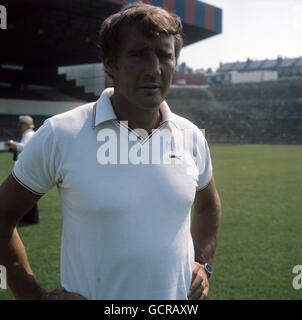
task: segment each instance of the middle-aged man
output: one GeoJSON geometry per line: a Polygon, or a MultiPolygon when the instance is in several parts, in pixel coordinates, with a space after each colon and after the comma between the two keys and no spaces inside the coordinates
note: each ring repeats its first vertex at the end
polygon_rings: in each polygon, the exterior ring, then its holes
{"type": "Polygon", "coordinates": [[[208,294],[212,260],[216,246],[221,212],[220,201],[215,187],[209,150],[204,136],[195,125],[171,112],[165,100],[182,43],[181,36],[182,28],[180,20],[162,9],[144,4],[131,4],[105,20],[101,28],[100,39],[102,58],[107,73],[113,79],[114,89],[106,89],[96,103],[91,103],[48,119],[36,133],[16,163],[11,175],[3,183],[0,190],[0,253],[0,263],[6,267],[8,283],[15,296],[20,299],[204,299],[208,294]],[[27,260],[26,253],[15,227],[18,220],[34,203],[55,184],[59,191],[63,217],[61,256],[61,285],[51,293],[45,292],[37,282],[27,260]],[[186,132],[191,132],[194,139],[187,139],[182,149],[181,138],[186,132]],[[195,213],[191,224],[190,213],[194,201],[195,213]],[[170,141],[163,137],[163,133],[172,135],[170,141]],[[167,143],[159,148],[163,139],[167,143]]]}

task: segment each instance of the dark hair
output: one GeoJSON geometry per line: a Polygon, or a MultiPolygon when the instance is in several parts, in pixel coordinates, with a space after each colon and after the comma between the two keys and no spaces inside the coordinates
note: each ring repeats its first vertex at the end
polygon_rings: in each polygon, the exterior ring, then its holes
{"type": "Polygon", "coordinates": [[[101,58],[103,62],[104,60],[115,64],[120,43],[119,34],[120,29],[124,26],[138,26],[143,35],[150,37],[158,36],[161,32],[167,35],[173,35],[175,39],[175,57],[178,58],[183,44],[182,35],[182,24],[180,18],[171,14],[164,9],[154,6],[138,2],[124,6],[119,12],[112,15],[105,20],[101,26],[99,42],[99,46],[101,49],[101,58]]]}

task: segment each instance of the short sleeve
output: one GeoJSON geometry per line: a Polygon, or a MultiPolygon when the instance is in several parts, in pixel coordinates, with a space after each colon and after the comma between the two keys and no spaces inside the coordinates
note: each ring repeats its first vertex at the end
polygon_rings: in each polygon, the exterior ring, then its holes
{"type": "Polygon", "coordinates": [[[31,192],[37,195],[43,195],[55,185],[59,175],[58,169],[59,159],[59,155],[54,134],[50,121],[46,120],[44,123],[26,145],[26,147],[19,156],[13,169],[12,174],[16,181],[31,192]]]}
{"type": "Polygon", "coordinates": [[[212,171],[213,171],[211,159],[210,152],[207,141],[206,140],[202,132],[198,128],[198,131],[196,135],[197,137],[197,143],[196,162],[198,169],[199,174],[198,175],[198,181],[196,191],[200,191],[207,187],[209,184],[212,178],[212,171]]]}

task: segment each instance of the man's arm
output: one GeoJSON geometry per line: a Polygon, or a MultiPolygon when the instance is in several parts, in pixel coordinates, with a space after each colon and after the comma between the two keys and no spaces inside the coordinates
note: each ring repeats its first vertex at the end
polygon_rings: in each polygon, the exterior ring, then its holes
{"type": "Polygon", "coordinates": [[[0,265],[6,266],[8,284],[17,299],[83,299],[80,295],[69,293],[62,289],[57,289],[53,292],[49,294],[44,291],[37,282],[31,269],[28,261],[25,249],[16,229],[16,225],[21,218],[38,201],[39,197],[33,194],[16,182],[14,178],[10,175],[3,183],[0,187],[0,265]]]}
{"type": "MultiPolygon", "coordinates": [[[[211,182],[204,190],[196,192],[194,203],[194,216],[192,222],[191,231],[195,253],[195,261],[212,264],[214,253],[216,248],[219,230],[221,214],[221,206],[220,199],[215,186],[214,178],[212,178],[211,182]]],[[[188,294],[189,299],[202,299],[207,296],[209,288],[208,277],[203,267],[199,263],[195,262],[193,273],[191,288],[188,294]]]]}
{"type": "Polygon", "coordinates": [[[0,188],[0,264],[5,266],[7,270],[7,277],[8,283],[13,293],[17,299],[35,299],[40,297],[44,292],[37,283],[34,278],[34,276],[29,264],[25,250],[16,228],[18,222],[26,212],[32,208],[39,198],[18,184],[11,175],[3,182],[0,188]]]}
{"type": "Polygon", "coordinates": [[[11,140],[6,143],[9,148],[14,151],[16,151],[20,153],[23,151],[25,144],[26,143],[20,142],[16,142],[12,140],[11,140]]]}

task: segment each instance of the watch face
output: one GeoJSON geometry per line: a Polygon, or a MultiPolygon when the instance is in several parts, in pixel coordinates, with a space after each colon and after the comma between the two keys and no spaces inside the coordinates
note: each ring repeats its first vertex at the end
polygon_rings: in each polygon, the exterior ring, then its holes
{"type": "Polygon", "coordinates": [[[209,264],[205,264],[206,271],[210,274],[212,273],[212,269],[210,265],[209,264]]]}

